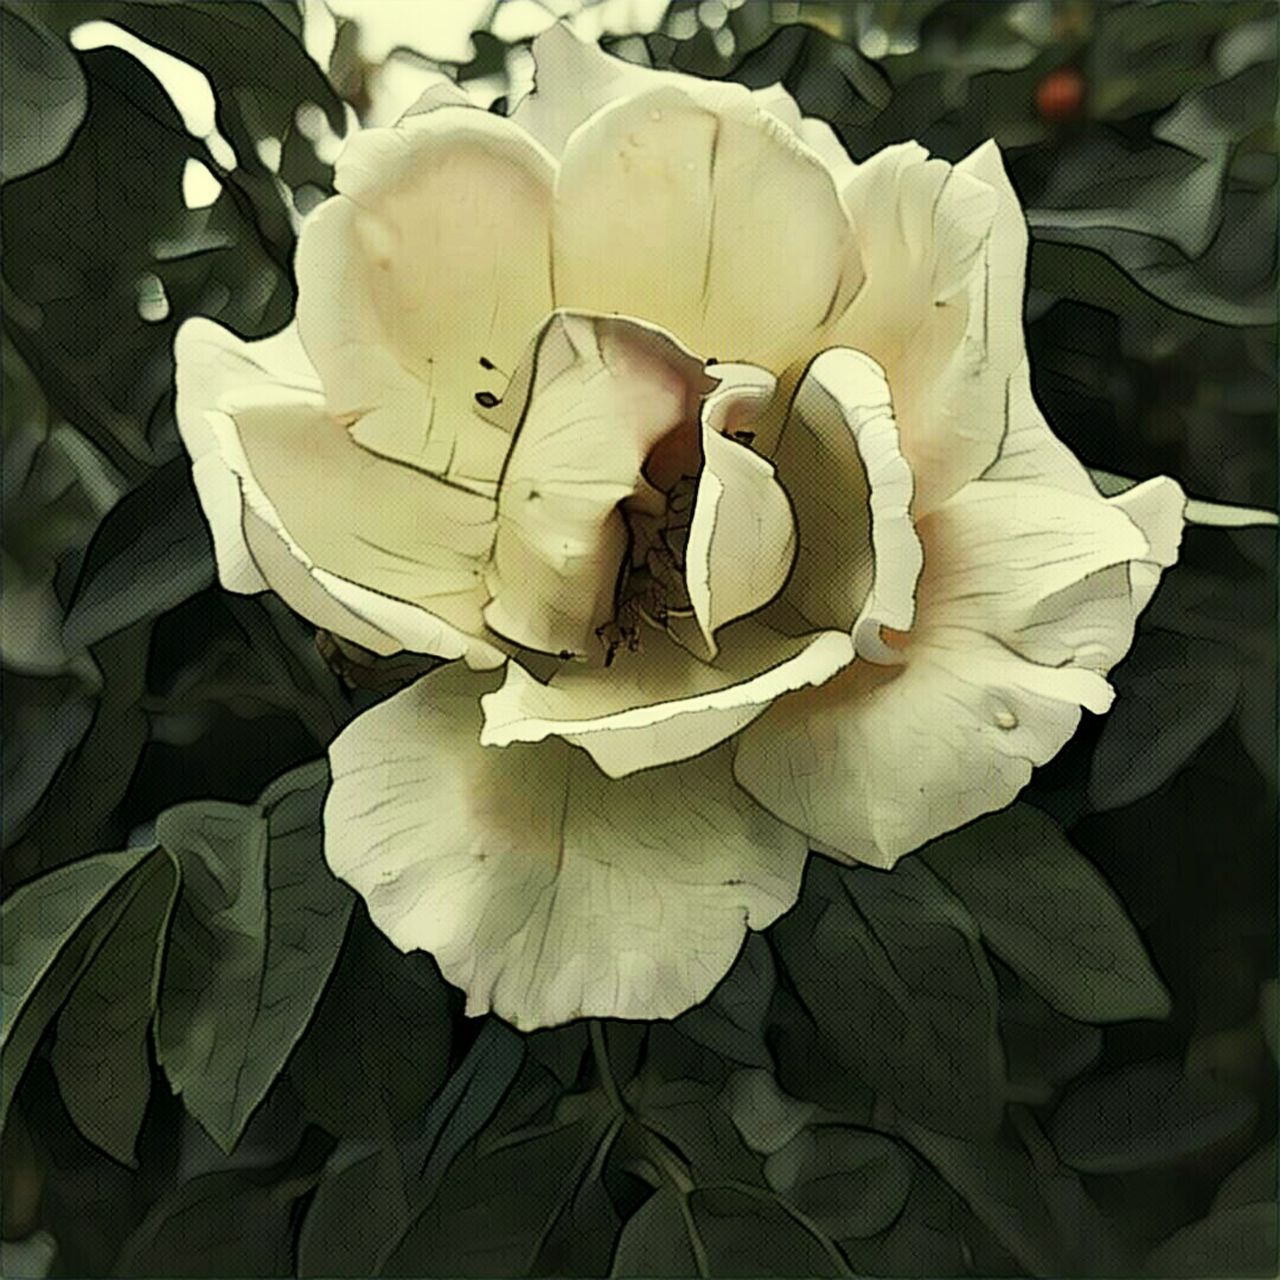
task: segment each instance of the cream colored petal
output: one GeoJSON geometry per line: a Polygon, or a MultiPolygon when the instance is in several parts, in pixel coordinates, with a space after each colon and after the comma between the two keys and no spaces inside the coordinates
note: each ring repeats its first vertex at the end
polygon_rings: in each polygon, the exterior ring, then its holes
{"type": "Polygon", "coordinates": [[[1130,644],[1135,610],[1126,579],[1131,566],[1160,553],[1127,513],[1099,497],[1080,497],[1049,485],[975,481],[918,523],[925,554],[914,630],[900,639],[902,663],[897,670],[858,664],[822,688],[790,695],[745,731],[734,767],[741,783],[775,814],[849,857],[885,866],[926,841],[1012,800],[1037,766],[1052,758],[1075,730],[1081,706],[1101,714],[1113,696],[1103,675],[1130,644]]]}
{"type": "Polygon", "coordinates": [[[920,626],[929,627],[944,619],[946,624],[998,631],[1002,638],[1016,646],[1020,628],[1029,623],[1042,602],[1109,567],[1146,559],[1151,554],[1146,536],[1121,508],[1099,497],[1078,497],[1051,486],[977,480],[919,523],[926,550],[926,569],[919,587],[920,626]]]}
{"type": "Polygon", "coordinates": [[[1145,609],[1155,591],[1163,570],[1177,562],[1186,517],[1187,499],[1178,482],[1168,477],[1157,477],[1139,484],[1110,500],[1111,504],[1119,509],[1142,530],[1149,544],[1148,556],[1129,565],[1134,612],[1139,613],[1145,609]]]}
{"type": "Polygon", "coordinates": [[[553,223],[553,255],[556,305],[637,316],[662,326],[683,343],[717,361],[749,361],[777,372],[811,351],[844,283],[850,240],[848,220],[825,165],[777,119],[754,104],[748,89],[721,83],[696,95],[668,85],[616,102],[593,115],[569,140],[557,179],[553,223]]]}
{"type": "MultiPolygon", "coordinates": [[[[693,96],[715,92],[715,84],[697,76],[643,67],[612,56],[593,41],[581,39],[565,24],[554,24],[535,38],[531,46],[535,67],[535,87],[516,104],[511,117],[555,157],[561,155],[572,132],[597,111],[622,98],[634,96],[661,86],[673,86],[693,96]]],[[[782,85],[772,85],[752,92],[752,101],[796,132],[801,126],[800,111],[782,85]]]]}
{"type": "Polygon", "coordinates": [[[789,696],[753,725],[740,738],[734,768],[740,783],[767,808],[840,855],[885,868],[934,837],[1009,803],[1028,782],[1033,767],[1053,758],[1075,730],[1082,704],[1099,713],[1109,705],[1110,689],[1098,674],[1073,668],[1056,669],[1032,664],[983,634],[935,631],[927,642],[913,642],[906,665],[895,669],[859,663],[823,688],[789,696]]]}
{"type": "Polygon", "coordinates": [[[703,430],[703,459],[685,553],[687,590],[709,657],[714,657],[718,648],[714,634],[725,624],[756,611],[774,599],[787,580],[796,552],[796,528],[787,494],[776,480],[774,465],[744,445],[707,426],[703,430]]]}
{"type": "Polygon", "coordinates": [[[299,322],[304,343],[321,374],[332,411],[360,416],[352,430],[359,442],[375,452],[469,484],[492,484],[509,442],[480,412],[476,398],[497,397],[550,307],[549,224],[554,164],[544,151],[509,120],[473,108],[442,106],[392,127],[355,134],[339,158],[335,179],[339,193],[305,221],[298,249],[299,322]]]}
{"type": "Polygon", "coordinates": [[[605,778],[585,755],[560,742],[496,749],[479,746],[479,695],[494,682],[450,666],[359,715],[330,746],[333,780],[324,815],[326,858],[334,871],[364,897],[373,921],[404,951],[422,948],[433,954],[446,978],[466,991],[468,1017],[491,1011],[522,1029],[558,1024],[578,1017],[671,1018],[705,997],[730,966],[748,929],[769,925],[796,897],[806,853],[804,838],[763,812],[732,781],[725,752],[619,781],[605,778]]]}
{"type": "Polygon", "coordinates": [[[921,549],[910,512],[914,480],[901,452],[888,383],[882,368],[862,352],[833,347],[813,361],[800,383],[774,454],[780,480],[791,498],[799,533],[799,551],[783,598],[814,625],[851,629],[860,656],[879,662],[895,662],[898,656],[881,639],[882,627],[906,632],[913,623],[916,586],[922,563],[921,549]]]}
{"type": "Polygon", "coordinates": [[[696,452],[699,400],[713,385],[699,360],[658,330],[622,319],[558,313],[547,323],[537,346],[530,395],[502,477],[497,509],[498,530],[486,581],[491,598],[483,616],[494,630],[520,645],[545,652],[593,656],[599,646],[595,631],[613,616],[615,591],[629,537],[620,504],[649,487],[643,473],[659,443],[683,432],[696,452]]]}
{"type": "Polygon", "coordinates": [[[239,482],[222,457],[210,418],[228,394],[246,389],[294,389],[309,395],[319,390],[318,376],[308,363],[293,325],[269,338],[250,343],[206,318],[193,318],[181,325],[175,338],[176,386],[176,418],[182,441],[192,460],[193,478],[205,517],[211,528],[220,583],[228,590],[251,594],[267,586],[247,547],[241,523],[242,501],[239,482]]]}
{"type": "MultiPolygon", "coordinates": [[[[495,650],[486,639],[480,611],[484,601],[482,572],[492,540],[494,504],[415,470],[386,461],[356,446],[315,395],[311,401],[252,399],[248,394],[228,400],[228,412],[214,418],[222,457],[241,484],[248,510],[256,516],[257,544],[251,544],[270,581],[292,605],[311,617],[318,591],[352,615],[406,647],[452,657],[474,654],[479,661],[495,661],[495,650]],[[306,584],[290,566],[296,561],[306,572],[306,584]],[[275,542],[267,543],[258,524],[275,534],[275,542]],[[263,563],[269,557],[281,586],[263,563]]],[[[359,643],[367,643],[348,626],[333,627],[359,643]]],[[[387,644],[368,643],[375,651],[388,652],[387,644]]]]}
{"type": "Polygon", "coordinates": [[[584,748],[606,774],[616,777],[700,754],[746,726],[785,692],[825,682],[854,659],[851,639],[843,632],[822,632],[797,639],[783,636],[747,619],[724,631],[716,664],[702,662],[656,630],[645,632],[643,652],[619,651],[609,668],[592,668],[568,663],[546,684],[535,679],[516,663],[508,664],[505,684],[485,698],[482,744],[500,746],[518,742],[539,742],[555,734],[584,748]]]}
{"type": "Polygon", "coordinates": [[[406,646],[394,636],[369,622],[368,618],[354,612],[320,579],[315,567],[304,558],[282,532],[246,506],[243,515],[243,529],[246,542],[267,586],[291,608],[318,628],[329,631],[383,656],[402,651],[406,646]]]}
{"type": "Polygon", "coordinates": [[[1097,491],[1086,470],[1066,446],[1053,434],[1035,400],[1031,387],[1029,362],[1024,358],[1008,381],[1006,409],[1006,432],[997,458],[983,474],[982,479],[1052,485],[1078,495],[1093,496],[1097,491]]]}
{"type": "Polygon", "coordinates": [[[886,369],[893,392],[903,451],[916,479],[915,514],[926,513],[994,462],[1004,431],[1007,380],[1021,359],[1021,305],[1006,315],[1006,283],[1025,266],[1014,244],[994,243],[1000,206],[999,194],[975,171],[985,172],[990,162],[963,167],[928,158],[915,143],[885,149],[857,168],[844,193],[866,277],[862,288],[831,330],[831,343],[864,350],[886,369]]]}

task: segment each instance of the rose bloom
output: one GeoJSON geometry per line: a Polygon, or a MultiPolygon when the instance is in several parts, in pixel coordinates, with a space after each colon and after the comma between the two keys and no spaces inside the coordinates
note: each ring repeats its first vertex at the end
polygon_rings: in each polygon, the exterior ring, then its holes
{"type": "Polygon", "coordinates": [[[475,108],[451,83],[432,90],[397,127],[356,133],[337,161],[336,194],[305,219],[297,251],[297,322],[271,338],[247,343],[204,318],[186,322],[177,338],[178,417],[226,589],[275,592],[315,625],[382,654],[406,650],[456,659],[355,718],[330,747],[333,780],[324,815],[325,856],[399,948],[429,950],[475,1014],[491,1010],[524,1029],[586,1016],[669,1018],[704,998],[729,968],[749,928],[764,928],[795,902],[809,850],[882,868],[942,833],[1007,804],[1073,734],[1083,709],[1103,713],[1113,697],[1107,678],[1180,540],[1184,495],[1163,477],[1107,501],[1045,423],[1031,392],[1021,324],[1027,229],[993,142],[952,166],[908,142],[854,165],[825,123],[803,117],[781,86],[757,90],[630,66],[556,26],[535,41],[536,87],[507,118],[475,108]]]}

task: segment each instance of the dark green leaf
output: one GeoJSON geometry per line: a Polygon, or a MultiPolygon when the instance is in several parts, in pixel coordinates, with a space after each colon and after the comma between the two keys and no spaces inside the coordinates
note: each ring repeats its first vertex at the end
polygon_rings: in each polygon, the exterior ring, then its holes
{"type": "Polygon", "coordinates": [[[732,73],[732,79],[755,90],[780,83],[792,94],[803,113],[852,129],[877,115],[891,102],[891,85],[883,70],[853,47],[813,27],[799,24],[779,28],[766,42],[746,55],[732,73]]]}
{"type": "Polygon", "coordinates": [[[63,628],[67,643],[73,647],[89,646],[139,620],[165,612],[212,584],[215,575],[210,538],[191,479],[189,459],[182,455],[165,464],[119,502],[105,517],[89,547],[63,628]]]}
{"type": "Polygon", "coordinates": [[[462,1149],[489,1121],[515,1080],[526,1055],[523,1040],[516,1031],[494,1017],[487,1018],[465,1058],[432,1103],[403,1152],[408,1173],[419,1178],[425,1187],[433,1190],[462,1149]]]}
{"type": "Polygon", "coordinates": [[[867,869],[847,870],[816,856],[811,859],[802,901],[773,930],[783,963],[816,1023],[819,1037],[847,1069],[910,1115],[945,1131],[984,1132],[994,1126],[1004,1092],[1000,1046],[996,1037],[996,983],[969,912],[919,859],[904,861],[891,874],[867,869]]]}
{"type": "Polygon", "coordinates": [[[166,932],[178,887],[177,865],[168,856],[156,852],[132,874],[137,883],[133,896],[72,992],[59,1017],[51,1060],[66,1107],[83,1134],[122,1163],[133,1165],[135,1145],[150,1095],[151,1075],[149,1036],[157,999],[166,932]]]}
{"type": "Polygon", "coordinates": [[[297,1274],[304,1280],[313,1277],[359,1277],[376,1274],[382,1251],[403,1232],[413,1210],[406,1194],[404,1171],[397,1149],[390,1143],[372,1145],[366,1141],[337,1148],[303,1218],[298,1240],[297,1274]]]}
{"type": "Polygon", "coordinates": [[[444,1082],[452,1040],[449,992],[429,956],[422,952],[402,954],[359,911],[355,914],[340,958],[313,1019],[290,1060],[289,1073],[310,1118],[340,1137],[377,1134],[389,1125],[395,1129],[422,1111],[444,1082]]]}
{"type": "Polygon", "coordinates": [[[1092,761],[1089,785],[1089,798],[1098,809],[1116,808],[1155,792],[1184,767],[1234,711],[1239,693],[1238,659],[1227,648],[1211,642],[1160,630],[1142,636],[1114,678],[1118,699],[1108,715],[1092,761]]]}
{"type": "Polygon", "coordinates": [[[207,802],[182,805],[163,813],[157,823],[157,839],[178,858],[183,874],[183,893],[175,914],[157,1021],[159,1057],[174,1089],[215,1140],[229,1151],[270,1087],[309,1022],[335,964],[352,907],[352,895],[328,872],[320,850],[320,811],[327,782],[323,767],[305,766],[273,785],[256,807],[207,802]]]}
{"type": "Polygon", "coordinates": [[[1172,1164],[1250,1131],[1256,1122],[1259,1106],[1254,1098],[1206,1079],[1186,1076],[1178,1062],[1142,1063],[1087,1080],[1066,1096],[1053,1115],[1050,1132],[1054,1145],[1063,1161],[1084,1173],[1122,1173],[1172,1164]]]}
{"type": "Polygon", "coordinates": [[[204,1174],[162,1197],[126,1242],[112,1272],[120,1277],[172,1277],[292,1276],[294,1204],[314,1186],[317,1174],[309,1174],[269,1183],[238,1171],[204,1174]]]}
{"type": "Polygon", "coordinates": [[[770,1184],[835,1240],[875,1235],[888,1228],[901,1212],[910,1193],[913,1177],[912,1160],[900,1144],[878,1132],[841,1125],[825,1125],[805,1130],[765,1162],[765,1174],[770,1184]]]}
{"type": "Polygon", "coordinates": [[[100,854],[67,864],[19,888],[0,905],[0,944],[3,956],[0,978],[4,1019],[0,1042],[0,1125],[6,1119],[14,1092],[41,1037],[117,924],[137,892],[140,883],[132,873],[152,855],[144,849],[100,854]]]}
{"type": "Polygon", "coordinates": [[[1275,1204],[1280,1193],[1278,1186],[1278,1165],[1277,1144],[1274,1138],[1235,1167],[1219,1186],[1212,1207],[1215,1212],[1257,1203],[1275,1204]]]}
{"type": "Polygon", "coordinates": [[[553,1226],[596,1160],[608,1121],[597,1112],[505,1145],[479,1143],[466,1149],[449,1167],[448,1174],[380,1270],[385,1275],[460,1277],[523,1275],[531,1268],[553,1226]]]}
{"type": "Polygon", "coordinates": [[[758,1196],[730,1188],[694,1189],[686,1193],[671,1185],[662,1185],[627,1222],[619,1239],[612,1274],[617,1277],[683,1277],[702,1275],[718,1277],[827,1276],[851,1274],[837,1252],[824,1247],[811,1232],[786,1213],[773,1196],[762,1190],[758,1196]]]}
{"type": "Polygon", "coordinates": [[[63,41],[52,34],[35,14],[23,15],[6,5],[0,11],[0,84],[3,96],[0,105],[0,182],[19,177],[53,162],[64,151],[84,117],[87,103],[86,83],[77,60],[63,41]]]}
{"type": "Polygon", "coordinates": [[[1277,1272],[1277,1206],[1271,1201],[1215,1211],[1175,1233],[1147,1257],[1145,1269],[1153,1277],[1274,1277],[1277,1272]]]}
{"type": "Polygon", "coordinates": [[[1010,1095],[1015,1100],[1036,1104],[1050,1101],[1059,1087],[1080,1075],[1096,1062],[1103,1050],[1103,1033],[1098,1027],[1063,1017],[1028,988],[1023,987],[1015,996],[1001,997],[999,1019],[1000,1034],[1008,1060],[1010,1095]]]}
{"type": "Polygon", "coordinates": [[[984,939],[999,956],[1061,1012],[1083,1021],[1104,1022],[1167,1017],[1170,1001],[1122,904],[1094,866],[1070,844],[1054,821],[1035,807],[1018,803],[931,844],[924,855],[930,866],[958,893],[979,922],[984,939]]]}
{"type": "Polygon", "coordinates": [[[1073,1173],[1058,1166],[1043,1169],[1020,1147],[1002,1140],[977,1143],[958,1140],[903,1120],[900,1127],[911,1143],[964,1199],[995,1237],[1032,1275],[1122,1274],[1125,1262],[1109,1239],[1110,1231],[1101,1213],[1086,1195],[1073,1173]]]}

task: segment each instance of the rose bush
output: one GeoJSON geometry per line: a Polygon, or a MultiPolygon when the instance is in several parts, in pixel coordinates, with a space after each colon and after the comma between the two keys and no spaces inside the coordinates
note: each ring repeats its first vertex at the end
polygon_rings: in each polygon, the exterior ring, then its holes
{"type": "Polygon", "coordinates": [[[1074,732],[1083,708],[1101,714],[1113,697],[1105,675],[1131,644],[1134,623],[1178,549],[1184,501],[1176,482],[1158,478],[1107,501],[1045,423],[1032,396],[1021,326],[1027,230],[994,143],[952,166],[908,142],[854,165],[825,123],[803,117],[781,86],[757,91],[629,66],[556,27],[535,41],[536,87],[506,118],[477,109],[451,84],[431,91],[397,127],[356,134],[337,162],[337,194],[306,218],[299,243],[297,323],[268,340],[246,343],[208,320],[189,321],[177,335],[178,417],[227,589],[275,592],[316,625],[382,654],[408,650],[458,659],[362,714],[332,743],[325,856],[399,948],[429,950],[476,1015],[490,1009],[526,1029],[584,1015],[666,1018],[701,1000],[728,969],[748,928],[764,928],[795,901],[809,849],[885,868],[937,835],[1007,804],[1074,732]]]}

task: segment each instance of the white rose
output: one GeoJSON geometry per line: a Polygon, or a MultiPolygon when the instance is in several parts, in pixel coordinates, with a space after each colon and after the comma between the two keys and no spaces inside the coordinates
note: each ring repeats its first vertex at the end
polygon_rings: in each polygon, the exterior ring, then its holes
{"type": "Polygon", "coordinates": [[[794,902],[809,849],[884,868],[937,835],[1008,803],[1073,734],[1083,707],[1100,714],[1113,697],[1106,679],[1181,537],[1183,494],[1164,478],[1107,501],[1047,427],[1032,398],[1021,328],[1026,226],[993,143],[954,166],[902,144],[854,166],[824,123],[803,118],[781,87],[758,91],[623,65],[558,26],[536,41],[537,86],[508,119],[474,108],[453,88],[438,88],[395,128],[357,133],[337,162],[337,192],[305,221],[299,246],[297,325],[251,344],[204,320],[189,321],[177,337],[178,415],[227,589],[276,592],[313,623],[384,654],[404,648],[460,659],[359,716],[332,744],[325,855],[397,946],[430,950],[475,1015],[490,1009],[523,1028],[587,1015],[667,1018],[704,998],[729,967],[748,929],[765,927],[794,902]]]}

